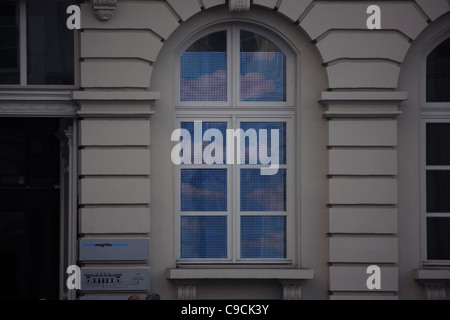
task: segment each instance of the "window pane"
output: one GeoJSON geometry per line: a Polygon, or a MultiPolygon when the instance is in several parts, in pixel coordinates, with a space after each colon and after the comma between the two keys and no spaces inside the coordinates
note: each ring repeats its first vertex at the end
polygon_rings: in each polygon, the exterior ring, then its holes
{"type": "Polygon", "coordinates": [[[191,46],[181,56],[181,90],[180,95],[181,101],[227,101],[227,38],[226,31],[220,31],[209,35],[199,40],[191,46]]]}
{"type": "Polygon", "coordinates": [[[286,218],[283,216],[241,216],[241,258],[252,258],[256,259],[273,258],[279,259],[282,258],[286,258],[286,218]]]}
{"type": "Polygon", "coordinates": [[[240,207],[241,211],[286,211],[286,169],[279,169],[277,173],[273,175],[261,175],[261,169],[240,169],[240,207]]]}
{"type": "Polygon", "coordinates": [[[227,169],[181,169],[181,211],[227,211],[227,169]]]}
{"type": "Polygon", "coordinates": [[[245,161],[241,161],[242,164],[260,164],[268,161],[261,161],[261,156],[272,158],[270,163],[276,163],[277,160],[279,164],[286,164],[286,123],[282,122],[241,122],[241,128],[244,132],[244,137],[240,137],[245,139],[240,146],[243,151],[242,158],[245,154],[245,161]],[[272,130],[278,130],[278,140],[272,140],[272,130]],[[261,133],[266,129],[266,134],[264,137],[261,133]],[[278,153],[278,159],[272,157],[278,153]],[[254,129],[255,136],[252,134],[254,129]]]}
{"type": "Polygon", "coordinates": [[[19,36],[18,9],[15,1],[0,2],[0,84],[20,84],[20,76],[19,63],[20,59],[19,48],[19,36]]]}
{"type": "Polygon", "coordinates": [[[427,123],[426,128],[426,159],[427,165],[450,165],[450,123],[427,123]]]}
{"type": "Polygon", "coordinates": [[[51,188],[59,183],[60,174],[59,165],[59,154],[60,144],[55,134],[58,130],[60,124],[58,119],[48,118],[42,119],[20,118],[0,118],[0,186],[5,186],[26,185],[30,187],[51,188]]]}
{"type": "Polygon", "coordinates": [[[450,218],[434,217],[432,218],[427,218],[427,251],[428,259],[433,260],[450,260],[450,218]]]}
{"type": "Polygon", "coordinates": [[[0,178],[0,185],[24,185],[27,171],[26,168],[26,145],[27,137],[25,128],[19,124],[15,124],[15,126],[8,126],[4,119],[3,121],[0,121],[0,178]]]}
{"type": "Polygon", "coordinates": [[[66,20],[68,17],[66,10],[68,6],[73,4],[73,1],[64,1],[35,0],[27,2],[27,48],[28,70],[28,84],[37,85],[74,85],[74,30],[69,30],[66,26],[66,20]]]}
{"type": "Polygon", "coordinates": [[[427,170],[426,175],[426,183],[427,191],[426,195],[427,199],[426,208],[427,206],[427,212],[450,212],[450,171],[440,170],[427,170]]]}
{"type": "Polygon", "coordinates": [[[285,56],[278,47],[263,37],[251,32],[241,30],[240,37],[240,101],[286,101],[286,77],[285,72],[286,64],[286,60],[285,56]]]}
{"type": "Polygon", "coordinates": [[[188,259],[210,259],[227,258],[227,216],[181,216],[181,258],[188,259]]]}
{"type": "Polygon", "coordinates": [[[427,73],[426,96],[428,102],[450,102],[450,38],[442,43],[431,52],[427,58],[427,73]]]}
{"type": "MultiPolygon", "coordinates": [[[[181,128],[189,131],[191,138],[191,155],[190,164],[225,164],[226,160],[226,138],[227,122],[181,122],[181,128]],[[202,148],[194,148],[198,143],[202,144],[202,148]],[[210,134],[205,135],[206,131],[210,134]],[[195,139],[199,140],[198,142],[195,139]]],[[[180,155],[182,158],[183,154],[180,155]]]]}

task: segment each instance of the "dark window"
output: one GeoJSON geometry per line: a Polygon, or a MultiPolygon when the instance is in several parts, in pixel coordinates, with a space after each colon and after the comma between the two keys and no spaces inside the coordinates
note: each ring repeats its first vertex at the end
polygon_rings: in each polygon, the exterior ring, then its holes
{"type": "Polygon", "coordinates": [[[450,260],[450,150],[450,123],[426,123],[426,187],[427,239],[427,258],[431,260],[450,260]]]}
{"type": "Polygon", "coordinates": [[[428,255],[428,259],[435,260],[450,260],[450,218],[442,217],[432,217],[427,219],[427,233],[428,255]]]}
{"type": "Polygon", "coordinates": [[[59,293],[60,235],[60,200],[59,177],[60,170],[59,161],[60,155],[59,142],[55,134],[59,129],[59,119],[0,118],[0,273],[5,276],[0,287],[0,299],[14,300],[19,299],[59,299],[59,293]]]}
{"type": "Polygon", "coordinates": [[[39,1],[33,0],[27,2],[27,38],[28,84],[33,85],[69,85],[74,84],[74,30],[69,30],[66,26],[66,20],[68,16],[66,12],[67,7],[73,3],[73,1],[39,1]]]}
{"type": "Polygon", "coordinates": [[[427,170],[427,176],[426,174],[427,182],[427,212],[450,212],[450,170],[427,170]]]}
{"type": "Polygon", "coordinates": [[[427,102],[450,102],[450,38],[443,42],[432,51],[427,58],[426,98],[427,102]]]}
{"type": "Polygon", "coordinates": [[[66,21],[68,17],[66,10],[75,1],[59,0],[20,0],[16,1],[0,1],[0,84],[19,85],[74,85],[74,30],[69,30],[66,26],[66,21]],[[25,35],[26,39],[21,39],[21,35],[25,35]]]}
{"type": "Polygon", "coordinates": [[[0,84],[20,84],[20,75],[19,62],[20,58],[19,49],[19,23],[18,8],[16,2],[11,2],[0,2],[0,84]]]}
{"type": "Polygon", "coordinates": [[[428,123],[426,129],[426,155],[427,165],[431,166],[446,165],[450,165],[450,124],[446,123],[428,123]]]}

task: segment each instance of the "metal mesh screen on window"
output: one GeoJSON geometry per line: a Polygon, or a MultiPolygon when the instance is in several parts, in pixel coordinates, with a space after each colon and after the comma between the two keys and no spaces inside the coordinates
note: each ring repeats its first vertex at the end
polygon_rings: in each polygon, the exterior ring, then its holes
{"type": "Polygon", "coordinates": [[[227,211],[227,169],[181,169],[181,211],[227,211]]]}
{"type": "Polygon", "coordinates": [[[283,216],[241,216],[241,258],[253,258],[257,259],[272,258],[286,258],[286,218],[283,216]]]}
{"type": "Polygon", "coordinates": [[[212,259],[227,258],[227,216],[181,216],[181,258],[188,259],[212,259]]]}
{"type": "Polygon", "coordinates": [[[279,169],[277,173],[273,175],[261,175],[260,169],[241,169],[240,176],[241,181],[240,182],[241,193],[240,204],[241,211],[286,211],[286,169],[279,169]]]}

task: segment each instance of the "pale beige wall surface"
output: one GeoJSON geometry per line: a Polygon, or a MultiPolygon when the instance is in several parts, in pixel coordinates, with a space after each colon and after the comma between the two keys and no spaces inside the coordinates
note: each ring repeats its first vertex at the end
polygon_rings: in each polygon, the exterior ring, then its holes
{"type": "MultiPolygon", "coordinates": [[[[221,0],[202,0],[204,11],[195,0],[145,1],[119,1],[115,14],[107,23],[96,20],[88,2],[82,4],[81,63],[81,110],[84,117],[80,122],[80,206],[79,216],[81,232],[91,235],[114,237],[124,234],[141,237],[145,233],[150,239],[151,289],[161,294],[164,299],[176,299],[176,284],[166,279],[166,269],[175,267],[174,204],[174,172],[170,157],[172,146],[170,136],[175,126],[174,95],[174,54],[181,43],[204,27],[226,21],[243,21],[264,27],[279,34],[297,53],[296,139],[298,148],[296,162],[296,234],[295,265],[314,270],[314,278],[302,282],[302,297],[306,299],[385,298],[423,298],[423,289],[412,277],[412,270],[421,267],[419,199],[420,81],[421,49],[441,30],[448,26],[448,16],[439,18],[450,6],[446,0],[422,1],[378,1],[383,13],[383,30],[369,31],[366,27],[366,8],[373,2],[255,0],[249,13],[229,13],[221,0]],[[361,264],[383,263],[389,283],[382,295],[372,295],[361,287],[364,276],[361,264]],[[401,104],[399,118],[394,110],[401,99],[391,99],[388,109],[381,101],[393,91],[406,91],[409,99],[401,104]],[[318,103],[320,93],[328,89],[343,95],[336,101],[329,100],[325,106],[318,103]],[[103,165],[98,158],[108,158],[103,165]],[[345,100],[353,98],[351,106],[345,100]]],[[[230,297],[236,289],[243,298],[281,298],[282,288],[278,281],[232,281],[208,280],[198,284],[198,297],[230,297]]]]}

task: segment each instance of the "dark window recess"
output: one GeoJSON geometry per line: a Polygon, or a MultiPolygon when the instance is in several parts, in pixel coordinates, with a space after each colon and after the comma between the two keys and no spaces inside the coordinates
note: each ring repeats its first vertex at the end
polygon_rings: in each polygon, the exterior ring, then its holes
{"type": "Polygon", "coordinates": [[[450,38],[443,42],[432,51],[427,58],[426,85],[426,98],[427,102],[450,102],[450,38]]]}
{"type": "Polygon", "coordinates": [[[34,119],[0,118],[0,273],[6,276],[0,287],[0,299],[59,299],[59,251],[60,237],[59,233],[60,221],[59,159],[59,142],[55,134],[59,129],[59,119],[34,119]]]}
{"type": "Polygon", "coordinates": [[[426,164],[430,166],[439,166],[450,165],[450,123],[427,123],[426,128],[426,164]]]}
{"type": "Polygon", "coordinates": [[[42,119],[38,120],[26,119],[7,119],[3,118],[0,122],[0,186],[15,186],[47,188],[52,188],[59,183],[59,156],[55,158],[55,153],[59,155],[59,143],[55,136],[58,129],[59,122],[52,119],[42,119]]]}
{"type": "Polygon", "coordinates": [[[66,20],[68,16],[66,12],[67,7],[73,4],[73,1],[56,1],[35,0],[31,1],[27,1],[27,42],[28,84],[33,85],[74,85],[74,30],[69,30],[66,26],[66,20]]]}
{"type": "Polygon", "coordinates": [[[187,52],[227,52],[227,31],[219,31],[206,36],[200,39],[190,46],[186,51],[187,52]]]}
{"type": "Polygon", "coordinates": [[[442,217],[428,217],[427,220],[427,251],[428,259],[433,260],[450,260],[450,218],[442,217]]]}
{"type": "Polygon", "coordinates": [[[19,27],[18,8],[15,1],[8,1],[4,2],[0,2],[0,84],[20,84],[20,74],[19,63],[20,59],[19,46],[19,27]]]}
{"type": "Polygon", "coordinates": [[[426,206],[427,212],[432,213],[439,213],[450,212],[450,171],[446,170],[427,170],[426,175],[426,183],[427,193],[426,206]]]}

